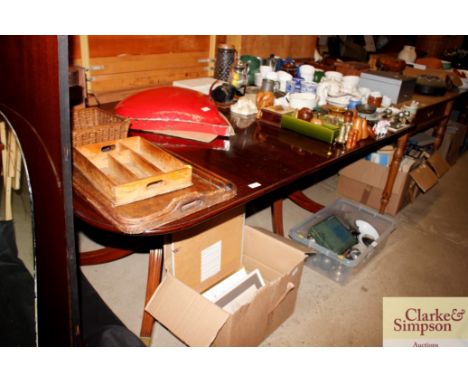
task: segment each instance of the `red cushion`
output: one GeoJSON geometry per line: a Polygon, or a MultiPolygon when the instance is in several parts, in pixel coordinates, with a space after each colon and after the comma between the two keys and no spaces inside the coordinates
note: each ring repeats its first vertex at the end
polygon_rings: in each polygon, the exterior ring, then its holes
{"type": "Polygon", "coordinates": [[[131,119],[131,129],[151,131],[166,130],[191,131],[204,132],[219,135],[229,135],[230,129],[230,124],[224,116],[219,113],[213,100],[208,96],[194,90],[176,87],[169,86],[165,87],[160,87],[139,92],[132,95],[121,101],[115,108],[115,113],[120,116],[131,119]]]}

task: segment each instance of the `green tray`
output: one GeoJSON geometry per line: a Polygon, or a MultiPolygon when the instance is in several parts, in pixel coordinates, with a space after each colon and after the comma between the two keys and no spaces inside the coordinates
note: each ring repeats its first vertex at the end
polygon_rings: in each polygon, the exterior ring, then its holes
{"type": "Polygon", "coordinates": [[[339,133],[339,127],[334,125],[326,124],[322,125],[318,125],[287,115],[283,115],[281,121],[281,128],[285,128],[328,143],[333,143],[335,139],[339,133]]]}

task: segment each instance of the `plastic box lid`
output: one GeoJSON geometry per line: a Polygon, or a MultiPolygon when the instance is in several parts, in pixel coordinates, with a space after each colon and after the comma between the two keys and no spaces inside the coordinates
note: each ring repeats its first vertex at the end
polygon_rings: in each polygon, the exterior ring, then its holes
{"type": "Polygon", "coordinates": [[[378,81],[394,85],[409,81],[417,81],[414,77],[405,76],[398,73],[393,72],[377,71],[367,71],[361,73],[360,76],[361,78],[366,79],[378,81]]]}

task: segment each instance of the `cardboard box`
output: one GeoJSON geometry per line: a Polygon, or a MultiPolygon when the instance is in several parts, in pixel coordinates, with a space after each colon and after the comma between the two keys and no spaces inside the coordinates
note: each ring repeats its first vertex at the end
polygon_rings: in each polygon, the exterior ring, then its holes
{"type": "Polygon", "coordinates": [[[243,209],[237,209],[217,217],[210,221],[199,225],[192,229],[173,234],[164,246],[165,266],[166,270],[191,288],[198,292],[202,292],[238,270],[241,266],[241,246],[243,234],[244,218],[243,209]]]}
{"type": "Polygon", "coordinates": [[[296,301],[306,252],[311,252],[306,247],[262,229],[244,226],[241,255],[242,264],[248,272],[258,268],[267,284],[258,291],[252,301],[231,314],[206,299],[194,290],[169,273],[166,276],[146,306],[146,311],[189,346],[254,346],[259,344],[293,313],[296,301]]]}
{"type": "MultiPolygon", "coordinates": [[[[337,192],[343,196],[378,210],[380,207],[382,193],[385,186],[388,174],[388,168],[366,160],[362,159],[342,169],[339,173],[339,180],[337,188],[337,192]]],[[[410,181],[408,174],[403,172],[399,171],[396,177],[393,189],[387,206],[385,212],[391,215],[395,215],[400,210],[410,202],[411,198],[409,191],[410,181]]]]}
{"type": "Polygon", "coordinates": [[[457,122],[449,121],[446,130],[442,144],[440,148],[442,155],[447,161],[450,165],[454,165],[457,161],[460,155],[460,153],[464,145],[466,137],[467,126],[457,122]]]}
{"type": "Polygon", "coordinates": [[[425,161],[409,173],[410,177],[415,181],[417,185],[423,192],[427,192],[430,189],[436,184],[438,183],[438,177],[425,161]]]}
{"type": "Polygon", "coordinates": [[[447,162],[442,156],[440,152],[441,151],[436,151],[428,158],[427,162],[439,179],[440,178],[451,168],[447,162]]]}

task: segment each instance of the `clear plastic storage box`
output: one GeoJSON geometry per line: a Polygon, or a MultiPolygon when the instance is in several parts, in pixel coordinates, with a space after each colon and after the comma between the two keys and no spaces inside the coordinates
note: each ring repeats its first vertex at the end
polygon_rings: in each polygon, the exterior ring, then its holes
{"type": "Polygon", "coordinates": [[[342,199],[339,199],[330,205],[324,208],[303,223],[291,229],[289,235],[292,239],[301,243],[315,250],[315,253],[307,260],[307,264],[324,275],[341,284],[344,284],[349,281],[351,275],[362,269],[364,264],[384,246],[390,234],[395,228],[395,223],[393,219],[382,215],[369,208],[357,203],[342,199]],[[349,252],[346,256],[335,252],[317,243],[315,239],[310,237],[311,229],[332,216],[337,217],[339,221],[351,231],[362,234],[361,240],[356,239],[357,243],[352,247],[357,249],[358,256],[355,251],[353,257],[349,252]],[[377,240],[372,240],[375,230],[378,234],[377,240]]]}

